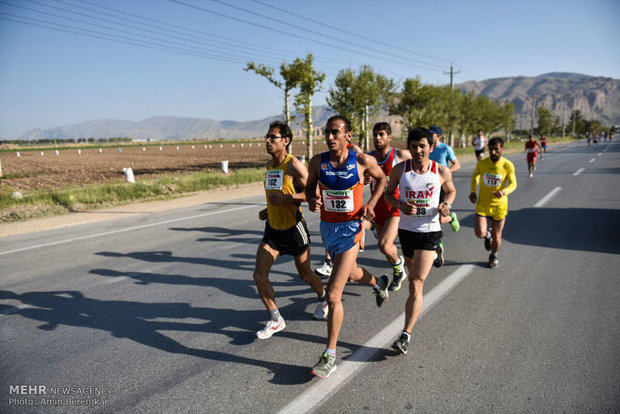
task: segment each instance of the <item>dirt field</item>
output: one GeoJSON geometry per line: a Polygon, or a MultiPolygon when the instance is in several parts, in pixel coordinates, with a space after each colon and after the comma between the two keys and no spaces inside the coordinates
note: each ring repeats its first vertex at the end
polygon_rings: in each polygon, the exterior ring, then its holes
{"type": "MultiPolygon", "coordinates": [[[[206,144],[193,144],[164,145],[160,146],[124,147],[120,153],[117,148],[104,147],[102,153],[98,152],[99,146],[81,150],[81,155],[76,148],[58,149],[58,156],[55,150],[46,150],[42,157],[39,151],[21,152],[19,157],[13,152],[0,153],[0,159],[4,177],[0,179],[0,185],[9,187],[15,190],[24,191],[47,189],[105,182],[125,181],[123,168],[131,167],[137,180],[172,174],[183,174],[207,170],[220,170],[220,161],[229,160],[229,169],[263,166],[269,158],[262,142],[240,144],[216,144],[206,144]]],[[[293,153],[299,156],[306,154],[306,146],[298,141],[293,143],[293,153]]],[[[324,142],[320,139],[313,148],[315,153],[327,150],[324,142]]]]}

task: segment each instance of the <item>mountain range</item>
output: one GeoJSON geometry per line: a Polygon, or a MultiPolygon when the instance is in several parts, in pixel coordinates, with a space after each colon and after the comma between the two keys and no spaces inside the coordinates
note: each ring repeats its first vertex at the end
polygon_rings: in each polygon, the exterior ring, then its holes
{"type": "MultiPolygon", "coordinates": [[[[515,106],[516,124],[517,129],[529,128],[532,104],[535,100],[536,107],[544,106],[560,117],[564,114],[567,123],[572,110],[579,109],[585,119],[597,119],[605,125],[620,124],[620,80],[610,78],[558,72],[532,77],[519,76],[489,79],[481,81],[468,81],[454,86],[465,92],[471,92],[504,102],[513,102],[515,106]]],[[[265,133],[270,122],[283,116],[275,115],[264,119],[242,122],[227,120],[216,120],[205,118],[191,118],[164,116],[156,116],[140,121],[105,119],[93,120],[75,124],[46,129],[32,129],[19,138],[25,140],[48,139],[130,137],[136,139],[157,139],[176,140],[200,138],[207,139],[222,138],[226,139],[259,137],[265,133]]],[[[333,113],[327,106],[315,106],[313,118],[317,128],[323,125],[333,113]]],[[[299,132],[300,128],[299,123],[292,126],[299,132]]]]}

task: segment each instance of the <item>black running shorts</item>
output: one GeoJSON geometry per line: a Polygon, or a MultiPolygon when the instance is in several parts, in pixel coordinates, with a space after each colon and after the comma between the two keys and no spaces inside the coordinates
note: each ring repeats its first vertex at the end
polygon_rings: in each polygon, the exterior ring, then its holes
{"type": "Polygon", "coordinates": [[[301,219],[295,226],[285,230],[279,230],[273,229],[267,220],[265,230],[262,242],[268,245],[273,249],[278,251],[282,255],[289,255],[296,257],[303,253],[310,246],[310,239],[305,220],[301,219]]]}
{"type": "Polygon", "coordinates": [[[410,258],[414,257],[414,250],[426,250],[435,251],[439,244],[443,235],[441,231],[425,233],[420,233],[402,229],[398,229],[398,234],[402,251],[404,256],[410,258]]]}

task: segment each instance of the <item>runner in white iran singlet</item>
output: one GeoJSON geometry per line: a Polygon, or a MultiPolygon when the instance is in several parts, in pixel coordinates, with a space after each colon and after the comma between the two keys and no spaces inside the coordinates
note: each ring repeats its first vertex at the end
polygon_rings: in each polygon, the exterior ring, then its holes
{"type": "Polygon", "coordinates": [[[407,202],[413,202],[417,207],[417,211],[412,215],[401,214],[399,228],[410,231],[420,233],[426,233],[440,231],[439,213],[438,209],[441,185],[438,170],[438,164],[431,160],[429,168],[427,172],[423,174],[417,174],[413,171],[412,164],[412,159],[405,161],[405,167],[399,183],[400,193],[400,201],[407,202]]]}

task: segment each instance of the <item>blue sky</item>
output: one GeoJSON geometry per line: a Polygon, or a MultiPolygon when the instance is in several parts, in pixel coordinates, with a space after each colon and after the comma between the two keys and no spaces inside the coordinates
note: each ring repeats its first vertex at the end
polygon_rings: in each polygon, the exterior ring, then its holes
{"type": "Polygon", "coordinates": [[[520,75],[535,76],[550,72],[572,72],[620,79],[620,2],[616,0],[509,1],[495,0],[380,0],[105,0],[0,0],[0,138],[13,139],[33,128],[47,128],[104,118],[138,121],[153,116],[162,115],[246,121],[279,114],[283,105],[282,92],[260,77],[242,70],[246,62],[253,61],[278,68],[280,63],[313,53],[317,69],[328,75],[322,91],[315,96],[315,105],[324,104],[326,93],[340,69],[367,64],[398,83],[409,77],[420,76],[426,84],[446,84],[451,61],[459,72],[454,82],[520,75]]]}

